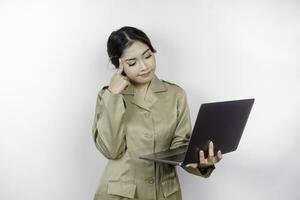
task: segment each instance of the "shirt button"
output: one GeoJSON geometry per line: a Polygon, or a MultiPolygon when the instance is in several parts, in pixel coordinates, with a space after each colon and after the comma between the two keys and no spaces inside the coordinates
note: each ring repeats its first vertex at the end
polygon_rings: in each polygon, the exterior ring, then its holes
{"type": "Polygon", "coordinates": [[[152,138],[152,135],[148,133],[146,133],[143,135],[147,138],[152,138]]]}
{"type": "Polygon", "coordinates": [[[153,184],[154,182],[154,178],[150,177],[151,178],[146,178],[145,181],[150,184],[153,184]]]}
{"type": "Polygon", "coordinates": [[[152,178],[150,178],[149,181],[150,184],[153,184],[154,183],[154,179],[152,178]]]}

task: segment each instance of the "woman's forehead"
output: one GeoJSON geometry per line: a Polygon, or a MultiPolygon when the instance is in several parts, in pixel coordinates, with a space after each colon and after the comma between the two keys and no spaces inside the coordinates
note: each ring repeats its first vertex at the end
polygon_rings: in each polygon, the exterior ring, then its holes
{"type": "Polygon", "coordinates": [[[146,50],[150,48],[145,44],[141,42],[137,41],[136,41],[131,44],[133,45],[131,45],[125,49],[124,50],[122,56],[122,58],[126,59],[129,58],[134,58],[140,56],[146,51],[148,51],[146,50]]]}

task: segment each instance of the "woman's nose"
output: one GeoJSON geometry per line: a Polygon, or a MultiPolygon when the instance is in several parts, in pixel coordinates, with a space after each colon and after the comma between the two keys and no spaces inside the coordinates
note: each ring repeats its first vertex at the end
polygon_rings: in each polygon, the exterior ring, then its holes
{"type": "Polygon", "coordinates": [[[143,61],[141,61],[141,68],[142,70],[146,70],[147,68],[147,67],[143,61]]]}

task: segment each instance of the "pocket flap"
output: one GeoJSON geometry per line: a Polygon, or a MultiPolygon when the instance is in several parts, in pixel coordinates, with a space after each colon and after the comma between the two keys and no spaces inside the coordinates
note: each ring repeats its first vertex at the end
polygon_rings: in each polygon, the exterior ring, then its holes
{"type": "Polygon", "coordinates": [[[108,186],[107,193],[109,194],[118,195],[124,197],[131,198],[133,199],[135,195],[136,185],[132,183],[125,182],[119,181],[109,181],[108,186]]]}
{"type": "Polygon", "coordinates": [[[169,196],[179,190],[179,186],[176,178],[177,177],[172,178],[162,181],[162,187],[163,193],[165,198],[169,196]]]}

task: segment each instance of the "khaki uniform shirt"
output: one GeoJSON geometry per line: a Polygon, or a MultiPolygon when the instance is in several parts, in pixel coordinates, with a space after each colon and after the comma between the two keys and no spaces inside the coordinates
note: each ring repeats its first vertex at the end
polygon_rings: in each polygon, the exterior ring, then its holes
{"type": "MultiPolygon", "coordinates": [[[[141,155],[149,154],[179,147],[188,144],[191,134],[191,126],[190,115],[185,92],[182,88],[174,84],[159,79],[155,74],[147,91],[145,99],[136,93],[132,84],[120,94],[114,94],[109,92],[106,87],[102,88],[97,97],[95,115],[92,130],[93,139],[98,150],[109,160],[105,168],[95,194],[94,200],[121,199],[155,200],[182,200],[180,185],[175,166],[167,164],[144,160],[137,158],[141,155]]],[[[213,166],[203,170],[183,168],[188,172],[203,177],[209,177],[215,167],[213,166]]]]}

